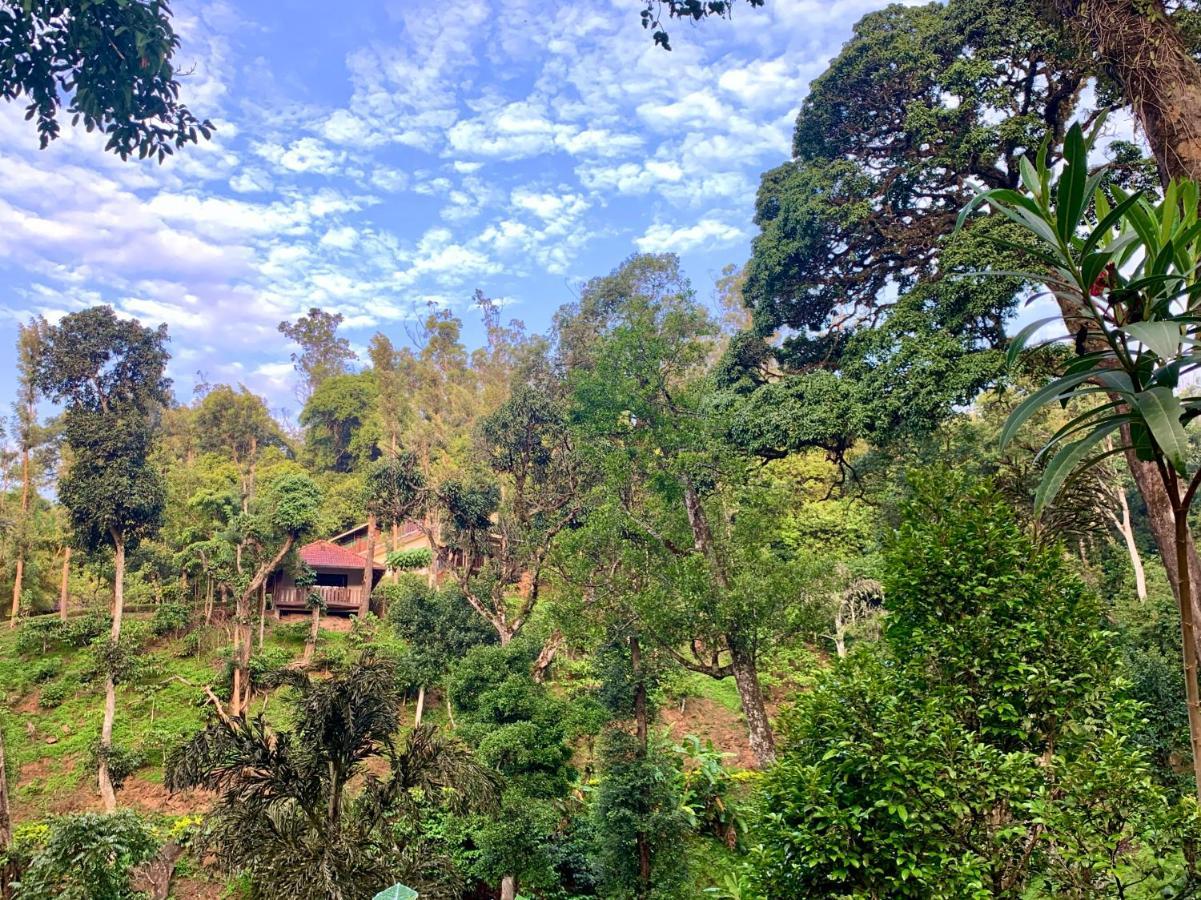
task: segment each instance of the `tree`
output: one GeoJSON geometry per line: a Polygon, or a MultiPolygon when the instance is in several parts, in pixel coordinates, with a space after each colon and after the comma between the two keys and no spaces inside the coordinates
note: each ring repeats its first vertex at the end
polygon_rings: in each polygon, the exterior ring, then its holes
{"type": "Polygon", "coordinates": [[[31,528],[30,515],[31,494],[35,492],[33,481],[33,452],[42,440],[42,431],[39,425],[37,410],[38,394],[36,379],[38,362],[47,326],[42,318],[36,318],[27,325],[19,325],[17,348],[17,364],[18,376],[17,399],[14,405],[16,433],[21,459],[21,493],[10,626],[14,628],[20,611],[26,559],[30,549],[31,528]]]}
{"type": "Polygon", "coordinates": [[[301,353],[292,352],[291,358],[295,368],[304,378],[303,392],[306,399],[329,377],[345,373],[349,362],[356,358],[347,339],[337,336],[337,330],[344,317],[339,313],[328,313],[318,307],[313,307],[293,323],[285,321],[279,323],[277,331],[301,347],[301,353]]]}
{"type": "Polygon", "coordinates": [[[1077,356],[1063,374],[1038,390],[1012,413],[1001,438],[1005,443],[1032,414],[1051,401],[1097,400],[1052,436],[1045,450],[1055,450],[1039,485],[1035,506],[1041,507],[1054,498],[1073,473],[1117,452],[1130,453],[1141,463],[1153,467],[1170,502],[1183,645],[1184,671],[1196,792],[1201,801],[1201,693],[1199,689],[1194,587],[1196,573],[1187,516],[1201,481],[1201,470],[1190,471],[1187,429],[1201,403],[1180,389],[1180,380],[1201,365],[1192,343],[1201,288],[1201,226],[1197,226],[1201,190],[1195,182],[1170,182],[1162,201],[1156,204],[1113,187],[1114,207],[1101,189],[1102,174],[1089,174],[1088,150],[1092,142],[1074,125],[1068,136],[1064,167],[1055,179],[1044,155],[1023,165],[1023,191],[997,190],[983,193],[964,210],[963,219],[978,205],[988,203],[994,212],[1020,224],[1038,241],[1030,253],[1051,293],[1059,300],[1077,356]]]}
{"type": "Polygon", "coordinates": [[[64,103],[74,125],[82,118],[87,131],[99,130],[109,137],[105,148],[125,159],[136,152],[139,159],[157,155],[160,162],[176,148],[210,137],[214,126],[207,120],[198,120],[179,99],[179,78],[172,61],[180,42],[172,27],[170,6],[160,0],[33,0],[0,8],[0,97],[6,100],[28,97],[27,119],[35,119],[43,149],[60,134],[58,116],[64,103]]]}
{"type": "Polygon", "coordinates": [[[750,854],[754,894],[771,896],[1022,897],[1032,888],[1049,896],[1127,896],[1135,884],[1151,887],[1192,873],[1183,856],[1161,868],[1173,845],[1197,828],[1195,804],[1174,801],[1154,782],[1146,756],[1129,740],[1140,710],[1121,695],[1119,659],[1099,600],[1071,571],[1060,546],[1036,545],[992,487],[941,470],[917,476],[884,564],[888,613],[882,645],[859,647],[820,676],[788,716],[780,762],[764,778],[750,854]]]}
{"type": "Polygon", "coordinates": [[[528,882],[532,888],[552,878],[546,843],[557,826],[558,815],[553,803],[567,794],[571,783],[571,750],[566,742],[565,711],[562,702],[531,677],[532,649],[518,642],[500,646],[476,646],[451,670],[450,695],[459,715],[459,734],[476,747],[479,758],[505,776],[499,815],[479,824],[474,835],[482,856],[478,867],[485,878],[502,883],[501,900],[513,900],[520,884],[528,882]]]}
{"type": "Polygon", "coordinates": [[[480,764],[466,747],[428,727],[414,729],[400,748],[394,742],[400,723],[400,693],[394,665],[367,652],[360,660],[318,682],[293,672],[289,682],[299,691],[292,709],[294,726],[290,732],[272,730],[263,719],[215,715],[203,731],[168,756],[166,784],[172,791],[201,786],[218,793],[219,800],[209,817],[207,847],[228,869],[249,875],[253,897],[294,897],[305,900],[359,900],[399,881],[416,886],[423,894],[454,883],[454,866],[437,845],[418,837],[423,797],[435,808],[463,814],[491,809],[500,790],[495,774],[480,764]],[[360,775],[365,778],[355,795],[347,789],[360,775]]]}
{"type": "Polygon", "coordinates": [[[305,446],[316,468],[347,473],[360,467],[378,456],[379,431],[376,416],[377,388],[373,372],[364,372],[357,374],[339,374],[326,377],[311,393],[301,413],[299,422],[306,429],[305,446]]]}
{"type": "Polygon", "coordinates": [[[249,676],[251,603],[270,575],[278,569],[285,559],[316,527],[322,502],[321,491],[305,474],[282,474],[270,483],[242,524],[239,546],[244,547],[245,558],[231,575],[231,586],[236,598],[235,645],[235,664],[231,709],[235,715],[244,711],[249,702],[251,686],[249,676]],[[243,563],[251,563],[250,574],[243,574],[243,563]]]}
{"type": "Polygon", "coordinates": [[[758,654],[797,592],[786,585],[792,561],[773,552],[750,492],[739,493],[752,482],[752,462],[723,441],[724,414],[713,406],[711,386],[703,376],[716,331],[671,256],[635,256],[609,276],[589,282],[578,306],[561,311],[557,320],[560,360],[572,390],[570,416],[585,467],[604,474],[584,518],[585,529],[617,527],[624,540],[644,542],[651,547],[650,584],[638,597],[639,613],[646,634],[690,669],[716,679],[734,676],[756,756],[766,766],[773,758],[773,737],[757,672],[758,654]]]}
{"type": "Polygon", "coordinates": [[[1055,0],[1047,5],[1047,18],[1060,18],[1069,31],[1113,74],[1135,114],[1151,148],[1163,183],[1173,178],[1201,179],[1201,143],[1196,136],[1201,132],[1201,65],[1176,21],[1191,11],[1188,4],[1180,4],[1174,15],[1163,0],[1103,0],[1089,3],[1078,0],[1055,0]]]}
{"type": "Polygon", "coordinates": [[[34,855],[21,881],[18,897],[24,900],[128,900],[139,895],[133,888],[135,867],[149,860],[157,851],[159,842],[151,826],[131,809],[106,815],[87,813],[62,817],[51,824],[45,843],[34,855]]]}
{"type": "Polygon", "coordinates": [[[260,452],[271,446],[286,447],[286,442],[277,424],[271,416],[262,398],[242,387],[237,391],[227,385],[218,385],[206,393],[196,408],[194,425],[200,449],[228,456],[242,471],[241,497],[243,513],[254,490],[256,466],[260,452]]]}
{"type": "MultiPolygon", "coordinates": [[[[123,607],[126,552],[160,525],[165,499],[162,478],[149,459],[159,408],[168,402],[169,383],[163,373],[168,356],[166,326],[152,329],[118,318],[110,307],[101,306],[70,314],[48,329],[36,373],[37,387],[53,400],[65,403],[64,436],[72,452],[71,465],[59,483],[59,499],[69,511],[75,543],[91,553],[110,545],[115,555],[110,658],[119,653],[123,607]]],[[[106,673],[105,704],[99,752],[99,786],[106,810],[112,811],[117,803],[108,767],[116,700],[116,676],[111,665],[106,673]]]]}

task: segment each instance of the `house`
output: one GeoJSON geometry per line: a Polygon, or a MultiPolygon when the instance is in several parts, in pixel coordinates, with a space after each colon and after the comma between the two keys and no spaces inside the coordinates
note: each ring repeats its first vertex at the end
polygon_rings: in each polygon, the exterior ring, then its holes
{"type": "MultiPolygon", "coordinates": [[[[316,572],[316,584],[312,587],[298,587],[290,573],[280,570],[272,575],[268,588],[275,611],[306,611],[308,594],[314,591],[320,594],[327,609],[333,611],[357,611],[363,598],[365,559],[362,554],[328,540],[320,540],[304,545],[299,551],[299,558],[316,572]]],[[[373,589],[383,576],[386,568],[382,562],[375,562],[372,567],[372,582],[369,589],[373,589]]]]}
{"type": "MultiPolygon", "coordinates": [[[[387,555],[393,551],[405,551],[419,549],[430,549],[430,543],[418,523],[408,521],[393,529],[379,529],[376,534],[373,554],[375,562],[387,566],[387,555]]],[[[366,552],[367,542],[367,524],[363,523],[339,534],[330,539],[332,543],[361,556],[366,552]]],[[[423,568],[415,571],[427,575],[427,569],[423,568]]]]}

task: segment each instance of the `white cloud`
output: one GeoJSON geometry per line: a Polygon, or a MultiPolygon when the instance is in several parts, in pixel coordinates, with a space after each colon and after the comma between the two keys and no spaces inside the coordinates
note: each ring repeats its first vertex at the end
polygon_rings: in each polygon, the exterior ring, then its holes
{"type": "Polygon", "coordinates": [[[730,243],[745,237],[740,229],[712,218],[705,218],[692,225],[677,227],[662,223],[657,223],[648,228],[645,234],[634,241],[638,249],[644,252],[667,252],[686,253],[699,248],[730,243]]]}

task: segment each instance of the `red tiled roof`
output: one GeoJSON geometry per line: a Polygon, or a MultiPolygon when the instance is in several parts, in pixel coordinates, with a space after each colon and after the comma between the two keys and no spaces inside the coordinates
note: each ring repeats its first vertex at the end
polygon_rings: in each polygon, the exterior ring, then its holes
{"type": "MultiPolygon", "coordinates": [[[[308,544],[302,547],[299,552],[301,560],[313,568],[362,569],[366,560],[364,556],[350,551],[327,540],[320,540],[308,544]]],[[[384,570],[384,566],[376,562],[373,567],[378,570],[384,570]]]]}

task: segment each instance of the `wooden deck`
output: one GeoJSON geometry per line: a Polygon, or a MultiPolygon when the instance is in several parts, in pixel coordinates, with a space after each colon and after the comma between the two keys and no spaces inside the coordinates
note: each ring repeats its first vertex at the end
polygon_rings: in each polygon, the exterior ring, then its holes
{"type": "Polygon", "coordinates": [[[362,587],[337,587],[319,586],[306,588],[290,587],[277,587],[272,593],[273,606],[277,609],[287,611],[308,611],[307,596],[314,591],[320,594],[327,609],[342,611],[358,611],[362,595],[362,587]]]}

